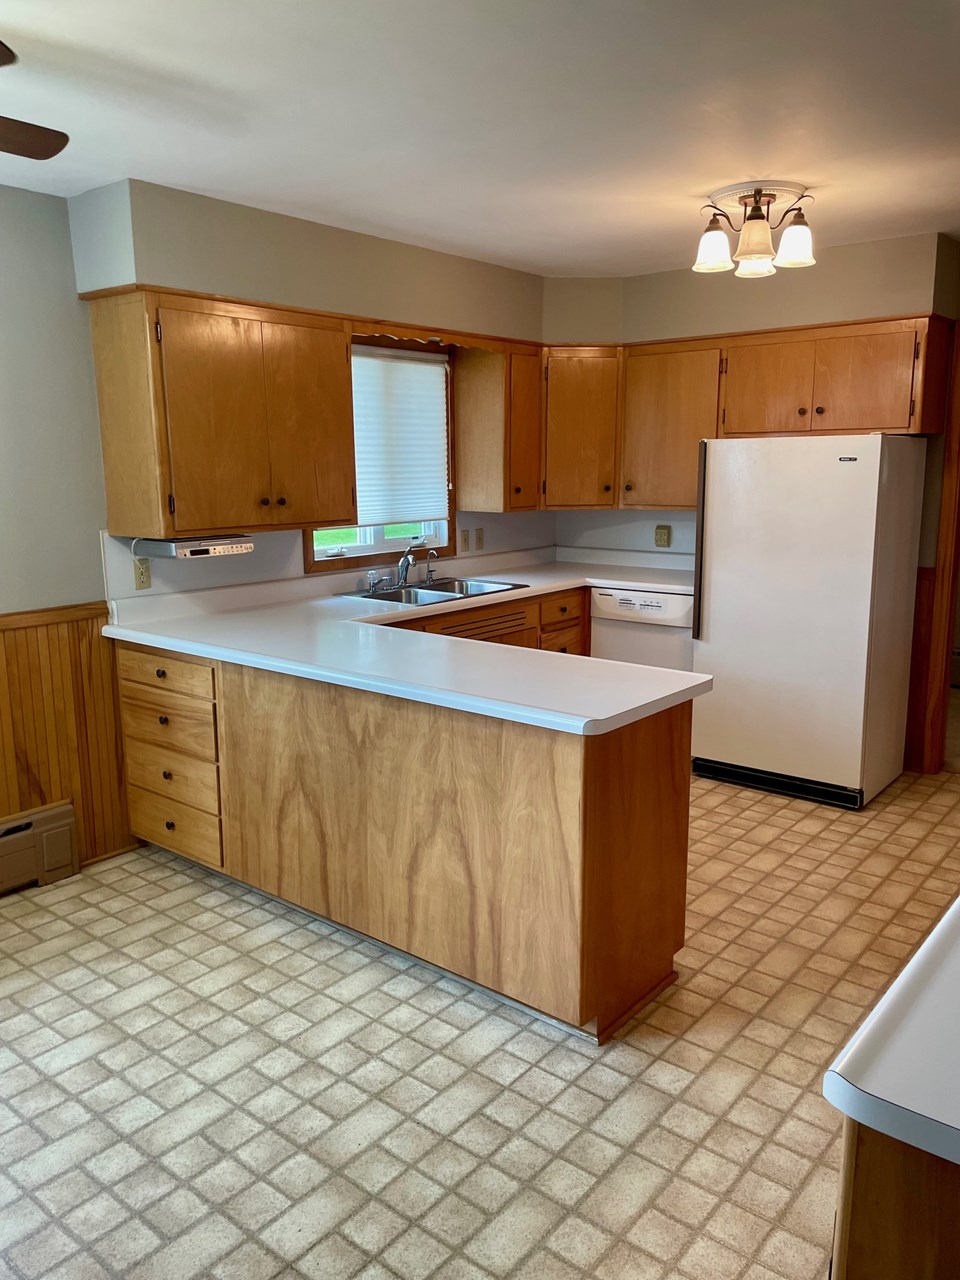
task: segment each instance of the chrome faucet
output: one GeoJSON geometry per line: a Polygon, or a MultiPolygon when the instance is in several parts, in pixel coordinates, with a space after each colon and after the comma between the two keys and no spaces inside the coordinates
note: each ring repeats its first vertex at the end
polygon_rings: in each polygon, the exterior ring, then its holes
{"type": "Polygon", "coordinates": [[[434,564],[438,559],[438,552],[434,549],[430,549],[427,553],[426,564],[427,562],[425,581],[426,585],[432,583],[434,579],[434,564]]]}
{"type": "Polygon", "coordinates": [[[416,561],[412,545],[405,551],[399,562],[397,572],[397,587],[402,588],[406,586],[409,570],[416,565],[416,561]]]}

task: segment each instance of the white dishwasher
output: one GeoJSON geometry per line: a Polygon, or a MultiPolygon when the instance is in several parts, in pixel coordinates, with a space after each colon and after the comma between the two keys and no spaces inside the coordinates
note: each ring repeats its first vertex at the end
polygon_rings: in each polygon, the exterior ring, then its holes
{"type": "Polygon", "coordinates": [[[591,657],[689,671],[693,664],[693,645],[692,636],[693,592],[656,592],[629,589],[593,588],[591,604],[591,657]]]}

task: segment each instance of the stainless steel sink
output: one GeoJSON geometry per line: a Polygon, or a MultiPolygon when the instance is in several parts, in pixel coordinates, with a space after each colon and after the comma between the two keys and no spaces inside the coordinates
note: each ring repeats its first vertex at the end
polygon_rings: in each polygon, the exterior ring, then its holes
{"type": "Polygon", "coordinates": [[[350,593],[364,599],[379,600],[390,602],[415,605],[428,605],[462,598],[459,592],[416,586],[382,591],[350,593]]]}
{"type": "Polygon", "coordinates": [[[483,595],[510,590],[524,588],[527,584],[493,582],[476,579],[443,578],[445,579],[434,579],[433,588],[454,594],[460,597],[465,597],[483,595]]]}

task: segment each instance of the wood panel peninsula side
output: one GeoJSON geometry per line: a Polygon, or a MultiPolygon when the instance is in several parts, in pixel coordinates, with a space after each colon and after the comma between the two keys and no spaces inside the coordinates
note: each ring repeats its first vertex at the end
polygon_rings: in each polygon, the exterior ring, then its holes
{"type": "Polygon", "coordinates": [[[581,736],[231,664],[222,664],[220,713],[224,870],[239,880],[336,921],[571,1024],[589,1027],[602,1042],[676,976],[672,957],[683,945],[687,853],[691,704],[687,702],[603,735],[581,736]]]}

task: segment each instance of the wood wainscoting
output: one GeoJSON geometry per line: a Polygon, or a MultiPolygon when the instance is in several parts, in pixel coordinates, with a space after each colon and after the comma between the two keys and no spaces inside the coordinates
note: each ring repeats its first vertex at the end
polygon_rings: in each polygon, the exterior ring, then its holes
{"type": "Polygon", "coordinates": [[[108,613],[104,601],[0,616],[0,818],[56,801],[71,801],[75,807],[81,864],[130,848],[138,842],[130,835],[124,789],[114,644],[100,634],[108,613]]]}

